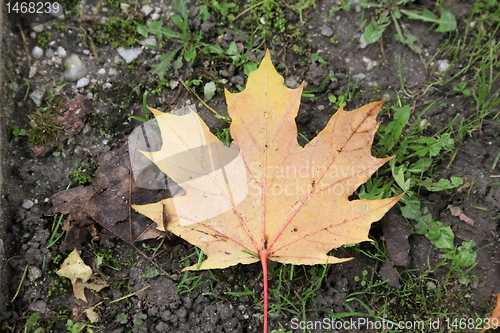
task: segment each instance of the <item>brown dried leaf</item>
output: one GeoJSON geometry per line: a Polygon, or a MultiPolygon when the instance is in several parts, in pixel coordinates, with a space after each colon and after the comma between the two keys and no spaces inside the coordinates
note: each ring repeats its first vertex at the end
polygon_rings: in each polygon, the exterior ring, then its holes
{"type": "MultiPolygon", "coordinates": [[[[69,214],[65,226],[67,234],[61,245],[60,250],[82,249],[95,235],[90,235],[94,230],[93,225],[97,223],[113,235],[129,243],[152,238],[164,238],[167,234],[156,229],[151,221],[142,215],[130,210],[130,201],[140,204],[152,200],[160,200],[169,196],[168,190],[152,191],[137,187],[131,178],[130,163],[127,145],[104,155],[100,160],[93,186],[79,187],[57,193],[51,198],[52,206],[47,213],[51,215],[58,213],[69,214]]],[[[99,236],[102,243],[107,241],[108,234],[101,232],[99,236]]]]}

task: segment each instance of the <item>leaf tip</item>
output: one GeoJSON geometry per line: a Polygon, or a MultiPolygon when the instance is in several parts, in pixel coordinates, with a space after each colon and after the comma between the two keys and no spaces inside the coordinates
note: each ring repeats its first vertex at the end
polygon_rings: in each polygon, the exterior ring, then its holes
{"type": "Polygon", "coordinates": [[[147,108],[152,112],[155,117],[157,117],[165,113],[163,112],[162,112],[154,108],[148,106],[147,108]]]}

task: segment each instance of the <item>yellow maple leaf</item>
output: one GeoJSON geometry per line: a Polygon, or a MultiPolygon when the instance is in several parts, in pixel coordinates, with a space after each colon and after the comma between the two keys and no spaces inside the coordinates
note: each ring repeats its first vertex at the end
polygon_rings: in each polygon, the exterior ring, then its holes
{"type": "MultiPolygon", "coordinates": [[[[380,159],[372,156],[370,150],[378,124],[376,117],[384,101],[371,103],[348,113],[340,108],[317,137],[303,147],[298,144],[295,118],[298,111],[303,85],[296,89],[286,88],[283,77],[275,71],[268,51],[258,70],[251,73],[245,91],[233,94],[226,91],[226,98],[231,119],[230,133],[234,141],[228,148],[216,138],[196,113],[192,111],[182,116],[167,114],[151,108],[159,125],[163,144],[158,152],[142,152],[184,190],[184,194],[150,204],[132,206],[136,211],[155,221],[159,230],[168,230],[202,249],[208,257],[200,264],[199,269],[223,268],[240,263],[245,264],[261,261],[264,272],[264,284],[266,289],[267,259],[283,263],[312,265],[343,262],[350,259],[329,256],[328,252],[343,245],[368,241],[368,233],[372,222],[379,220],[402,196],[379,200],[350,200],[349,196],[391,157],[380,159]]],[[[197,269],[196,265],[185,269],[197,269]]]]}

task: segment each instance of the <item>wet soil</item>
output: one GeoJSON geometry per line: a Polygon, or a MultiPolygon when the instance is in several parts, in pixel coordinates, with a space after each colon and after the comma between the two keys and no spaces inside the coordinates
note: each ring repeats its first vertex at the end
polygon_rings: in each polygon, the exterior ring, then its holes
{"type": "MultiPolygon", "coordinates": [[[[1,119],[7,133],[2,155],[4,178],[2,203],[7,262],[4,268],[6,285],[2,290],[8,303],[0,316],[1,332],[22,332],[29,315],[40,313],[39,325],[47,332],[66,332],[68,318],[75,322],[87,320],[85,310],[93,304],[101,320],[92,325],[94,332],[262,332],[262,291],[261,266],[257,264],[210,271],[183,273],[182,268],[198,261],[193,246],[170,234],[166,238],[132,242],[100,225],[68,242],[81,248],[83,260],[99,275],[108,279],[110,287],[98,293],[87,293],[88,303],[74,299],[69,281],[54,274],[71,247],[60,250],[61,241],[48,249],[47,244],[59,216],[49,216],[52,195],[78,184],[74,177],[76,169],[93,176],[96,169],[119,152],[125,154],[127,136],[137,124],[128,117],[133,114],[141,117],[143,91],[152,89],[152,70],[158,53],[145,48],[134,63],[127,65],[109,43],[100,44],[94,49],[83,42],[82,36],[89,32],[88,26],[70,15],[65,19],[69,27],[65,32],[49,25],[43,30],[50,33],[44,51],[62,46],[68,54],[78,54],[87,69],[90,84],[77,89],[74,82],[63,81],[63,63],[45,56],[35,59],[26,57],[40,41],[41,34],[6,24],[3,35],[6,81],[2,91],[6,106],[1,119]],[[78,133],[64,137],[43,154],[37,155],[25,137],[13,135],[13,127],[27,128],[33,120],[32,114],[46,105],[50,92],[70,100],[79,94],[91,101],[92,109],[84,120],[85,124],[78,133]],[[29,96],[36,89],[45,93],[40,107],[29,96]]],[[[431,124],[430,130],[437,133],[457,115],[463,118],[469,116],[470,98],[453,93],[451,85],[427,90],[427,85],[438,72],[434,56],[445,35],[432,32],[429,25],[416,21],[405,22],[419,38],[423,51],[422,58],[394,40],[393,26],[384,35],[382,44],[372,44],[362,50],[359,45],[361,14],[355,10],[328,14],[335,1],[323,0],[303,13],[303,38],[300,45],[306,55],[295,54],[289,44],[266,44],[273,52],[273,60],[291,88],[305,80],[305,89],[317,89],[328,72],[333,71],[338,80],[318,90],[316,98],[303,98],[297,121],[299,131],[310,139],[317,134],[336,110],[328,100],[326,93],[340,95],[353,85],[352,76],[363,74],[353,98],[345,108],[352,109],[380,98],[402,96],[410,90],[413,95],[412,120],[426,108],[425,101],[440,99],[440,104],[429,109],[423,117],[431,124]],[[310,61],[311,53],[317,53],[327,62],[324,66],[310,61]],[[406,81],[406,91],[401,88],[401,76],[406,81]]],[[[456,145],[457,153],[444,159],[437,167],[444,177],[457,176],[474,185],[469,189],[449,194],[421,193],[421,200],[431,211],[434,218],[452,227],[458,243],[474,239],[479,249],[476,267],[471,272],[479,281],[467,287],[456,284],[457,292],[467,294],[468,307],[481,317],[488,317],[491,310],[491,294],[500,292],[499,243],[500,186],[491,187],[492,177],[500,175],[500,164],[491,169],[500,147],[499,125],[485,124],[482,132],[474,132],[456,145]],[[471,226],[452,215],[446,207],[451,204],[458,205],[476,224],[471,226]]],[[[304,305],[308,321],[330,318],[330,314],[347,312],[346,299],[349,294],[364,290],[357,277],[363,276],[363,271],[379,272],[384,264],[352,249],[338,249],[336,256],[355,258],[348,262],[327,267],[325,278],[315,293],[315,305],[311,300],[304,305]]],[[[290,330],[292,318],[299,318],[298,305],[303,294],[320,275],[323,268],[296,268],[289,289],[280,286],[282,275],[270,276],[271,288],[281,292],[270,295],[272,329],[290,330]],[[283,303],[283,295],[289,295],[290,304],[283,303]]],[[[417,235],[407,228],[404,235],[409,241],[407,268],[423,272],[440,281],[446,276],[447,268],[433,269],[443,258],[425,237],[417,235]]],[[[212,129],[226,126],[178,84],[175,88],[165,86],[160,95],[148,95],[148,105],[167,111],[189,104],[195,104],[199,113],[212,129]]],[[[228,79],[219,85],[234,91],[237,84],[244,85],[245,75],[227,63],[196,62],[176,76],[184,79],[220,75],[228,79]]],[[[384,228],[390,228],[393,222],[408,226],[398,209],[394,209],[380,223],[374,223],[371,233],[376,242],[383,243],[384,228]]],[[[217,32],[198,25],[207,41],[213,42],[222,32],[227,44],[240,38],[228,28],[219,24],[217,32]]],[[[219,91],[209,104],[221,114],[226,114],[223,94],[219,91]]],[[[469,6],[460,3],[450,8],[462,23],[469,6]]],[[[105,16],[120,10],[104,5],[99,14],[105,16]]],[[[90,2],[83,7],[84,14],[91,15],[96,5],[90,2]]],[[[174,12],[171,6],[157,3],[162,14],[174,12]]],[[[368,243],[359,245],[363,251],[374,253],[374,246],[368,243]]],[[[248,54],[261,60],[264,46],[248,54]]],[[[474,315],[460,312],[460,304],[451,304],[457,316],[474,315]]],[[[355,311],[364,311],[360,304],[350,303],[355,311]]],[[[289,11],[288,19],[298,22],[298,16],[289,11]]],[[[190,11],[194,13],[200,4],[192,4],[190,11]]],[[[358,331],[341,329],[334,332],[358,331]]],[[[84,187],[93,185],[82,181],[84,187]]],[[[394,300],[386,300],[394,306],[394,300]]]]}

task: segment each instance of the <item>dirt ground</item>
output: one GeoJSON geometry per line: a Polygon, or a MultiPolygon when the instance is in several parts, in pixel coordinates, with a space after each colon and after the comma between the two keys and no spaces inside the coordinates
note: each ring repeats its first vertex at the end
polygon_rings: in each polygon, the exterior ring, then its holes
{"type": "MultiPolygon", "coordinates": [[[[8,301],[6,311],[0,315],[1,332],[23,332],[27,318],[34,313],[40,313],[39,324],[49,332],[66,332],[68,318],[75,322],[86,320],[85,309],[94,304],[101,320],[91,328],[96,332],[262,332],[262,284],[260,263],[210,271],[183,273],[182,268],[197,261],[193,246],[174,236],[131,243],[125,238],[139,239],[137,235],[121,234],[117,210],[103,211],[100,218],[110,218],[110,230],[96,225],[94,235],[89,225],[60,251],[60,243],[47,249],[47,244],[58,216],[50,216],[53,203],[50,197],[76,183],[70,176],[85,163],[87,169],[97,170],[98,165],[109,181],[123,168],[126,173],[127,136],[137,124],[129,120],[130,114],[141,115],[142,91],[147,90],[155,55],[146,47],[132,67],[124,63],[113,46],[105,43],[92,50],[81,39],[86,24],[70,17],[65,34],[52,26],[44,28],[51,33],[44,50],[62,46],[68,55],[77,53],[87,69],[91,84],[80,88],[63,79],[63,65],[44,55],[37,59],[26,57],[37,44],[37,34],[30,30],[21,31],[7,22],[2,38],[6,77],[2,93],[7,106],[1,117],[7,135],[2,152],[4,175],[2,204],[6,232],[7,264],[5,268],[8,284],[4,292],[8,301]],[[30,94],[36,90],[56,92],[70,101],[79,93],[92,102],[79,132],[64,139],[48,152],[35,157],[37,151],[30,148],[26,137],[15,137],[12,133],[13,126],[26,127],[37,108],[30,94]],[[55,272],[73,244],[83,250],[82,258],[101,276],[108,279],[110,286],[97,293],[87,293],[88,304],[73,297],[70,281],[56,276],[55,272]],[[36,73],[30,72],[32,65],[37,67],[36,73]],[[106,73],[97,74],[102,67],[106,73]]],[[[294,87],[305,79],[307,89],[317,88],[331,69],[339,80],[325,89],[336,92],[348,86],[348,73],[365,75],[347,109],[353,109],[388,94],[392,98],[402,94],[397,58],[401,56],[401,74],[412,91],[423,96],[426,84],[437,70],[432,58],[445,35],[432,32],[428,24],[417,21],[407,21],[423,46],[422,60],[412,51],[394,40],[393,26],[384,35],[383,48],[377,43],[359,49],[361,13],[354,10],[337,12],[330,18],[329,11],[335,0],[316,1],[316,8],[304,10],[304,49],[318,54],[329,63],[325,68],[308,63],[285,46],[266,45],[272,50],[273,62],[287,65],[287,71],[282,71],[288,85],[294,87]],[[331,27],[338,39],[334,46],[328,33],[324,34],[324,26],[331,27]]],[[[452,227],[457,242],[474,240],[479,249],[476,267],[471,271],[479,280],[467,288],[469,301],[480,316],[487,317],[491,312],[491,294],[500,292],[499,221],[494,219],[500,212],[500,186],[489,187],[490,176],[500,174],[500,165],[491,169],[500,147],[499,128],[487,123],[481,133],[475,132],[465,138],[449,167],[451,157],[447,157],[437,166],[444,177],[457,176],[476,183],[471,193],[455,193],[449,196],[427,192],[420,193],[421,200],[431,211],[434,218],[452,227]],[[475,219],[475,226],[470,226],[452,215],[446,206],[458,202],[466,215],[475,219]],[[487,208],[478,211],[474,206],[487,208]]],[[[316,311],[310,301],[307,305],[307,320],[328,319],[328,312],[341,313],[346,311],[345,302],[350,293],[364,290],[357,279],[365,270],[379,272],[383,264],[352,249],[339,249],[337,255],[355,257],[352,261],[328,267],[325,279],[315,294],[316,311]]],[[[430,131],[438,132],[458,114],[466,118],[470,101],[467,96],[454,94],[452,87],[445,86],[425,93],[447,107],[434,106],[422,116],[431,123],[430,131]]],[[[303,98],[297,121],[299,131],[311,139],[321,130],[335,110],[326,98],[303,98]]],[[[168,111],[192,102],[211,129],[224,125],[180,86],[174,88],[166,87],[160,96],[148,97],[148,105],[168,111]]],[[[414,234],[410,229],[409,269],[428,270],[441,261],[439,253],[425,237],[414,234]]],[[[270,329],[291,330],[291,320],[298,315],[284,308],[272,311],[270,329]]],[[[298,269],[292,283],[290,300],[298,304],[299,296],[307,287],[310,271],[298,269]]],[[[384,224],[391,219],[407,225],[398,209],[393,209],[381,223],[373,223],[371,235],[381,242],[384,224]]],[[[105,196],[114,191],[127,192],[128,183],[110,183],[101,187],[99,200],[112,200],[105,196]]],[[[197,62],[183,77],[205,75],[211,70],[210,64],[197,62]]],[[[447,5],[460,23],[470,7],[466,2],[447,5]]],[[[209,104],[221,113],[225,113],[224,95],[219,92],[209,104]]],[[[246,79],[243,73],[233,73],[224,87],[231,89],[246,79]]],[[[412,116],[422,113],[425,107],[416,98],[412,116]]],[[[446,270],[442,268],[429,274],[438,280],[445,278],[446,270]]],[[[154,5],[162,8],[161,13],[173,12],[171,6],[162,2],[154,5]]],[[[84,6],[84,14],[91,15],[94,4],[90,1],[84,6]]],[[[237,40],[238,36],[227,29],[226,42],[237,40]]],[[[271,276],[270,284],[275,288],[281,277],[271,276]]],[[[373,252],[373,245],[361,244],[360,249],[373,252]]],[[[229,65],[218,64],[217,71],[230,70],[229,65]]],[[[278,304],[280,300],[277,295],[271,295],[270,303],[278,304]]],[[[263,55],[263,47],[253,54],[260,60],[263,55]]],[[[218,36],[207,33],[204,39],[213,40],[218,36]]],[[[333,332],[371,331],[339,329],[333,332]]],[[[460,305],[455,303],[455,313],[460,314],[460,305]]],[[[155,196],[169,196],[156,190],[155,196]]],[[[192,3],[190,11],[200,5],[192,3]]],[[[359,305],[353,310],[364,311],[359,305]]]]}

